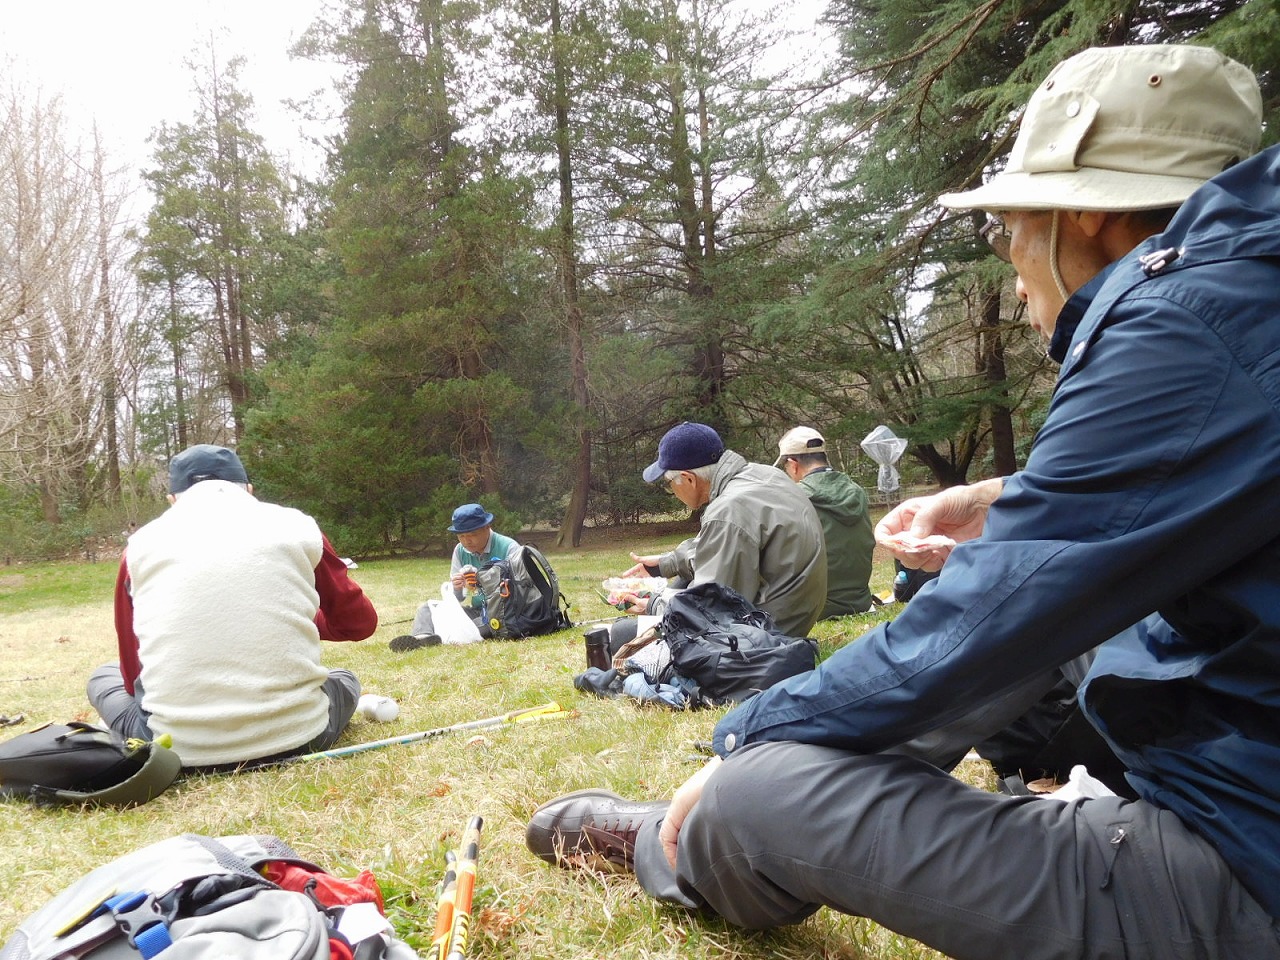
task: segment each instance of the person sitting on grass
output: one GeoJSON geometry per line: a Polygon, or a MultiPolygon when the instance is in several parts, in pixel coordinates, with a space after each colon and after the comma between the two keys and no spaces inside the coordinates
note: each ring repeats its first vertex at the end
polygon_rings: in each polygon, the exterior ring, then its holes
{"type": "Polygon", "coordinates": [[[123,737],[150,740],[167,733],[184,767],[218,766],[326,749],[334,744],[353,716],[362,687],[352,671],[321,666],[321,640],[360,641],[372,635],[378,623],[376,611],[314,520],[298,510],[258,501],[239,457],[227,448],[199,443],[174,456],[169,465],[170,508],[130,536],[120,563],[115,594],[115,617],[119,662],[98,668],[88,681],[87,698],[108,726],[123,737]]]}
{"type": "MultiPolygon", "coordinates": [[[[769,614],[783,634],[805,637],[819,617],[827,594],[827,565],[820,521],[809,498],[775,469],[749,461],[726,447],[718,433],[709,425],[687,421],[670,428],[659,441],[657,459],[642,472],[646,483],[662,482],[669,492],[691,510],[704,509],[698,534],[663,555],[632,556],[637,562],[622,577],[666,576],[669,590],[712,581],[729,588],[769,614]]],[[[627,612],[638,615],[660,615],[665,597],[622,593],[627,612]]],[[[636,637],[638,620],[624,617],[610,627],[611,654],[636,637]]]]}
{"type": "Polygon", "coordinates": [[[875,543],[865,490],[846,474],[831,468],[823,435],[812,427],[798,426],[785,433],[778,443],[779,455],[774,464],[804,491],[814,506],[822,526],[827,560],[827,596],[820,618],[825,619],[866,612],[874,603],[870,587],[875,543]]]}
{"type": "MultiPolygon", "coordinates": [[[[514,560],[522,546],[516,541],[493,530],[494,515],[477,503],[467,503],[454,510],[448,531],[456,535],[458,542],[452,551],[450,579],[455,597],[474,621],[483,636],[487,635],[488,627],[484,617],[485,597],[477,584],[476,572],[485,564],[493,560],[514,560]]],[[[442,639],[435,630],[430,600],[419,604],[409,632],[391,639],[390,649],[395,652],[403,652],[440,644],[442,639]]]]}
{"type": "Polygon", "coordinates": [[[880,545],[945,536],[937,557],[899,555],[943,570],[895,619],[843,646],[811,672],[780,682],[726,713],[713,732],[714,759],[665,801],[632,802],[605,790],[580,791],[542,805],[527,824],[526,843],[541,859],[574,867],[604,863],[632,870],[647,893],[692,908],[709,908],[739,926],[760,929],[801,922],[823,906],[870,920],[959,960],[1057,960],[1068,957],[1227,960],[1280,958],[1280,456],[1280,338],[1275,327],[1280,268],[1280,146],[1257,155],[1263,108],[1258,82],[1246,67],[1205,46],[1140,45],[1089,49],[1059,64],[1032,95],[1005,170],[977,189],[941,197],[946,208],[993,213],[983,236],[1017,269],[1016,293],[1061,368],[1050,406],[1023,471],[901,505],[876,528],[880,545]],[[1084,714],[1123,763],[1136,799],[1106,795],[1067,801],[1000,795],[964,783],[896,748],[1096,648],[1078,697],[1084,714]]]}

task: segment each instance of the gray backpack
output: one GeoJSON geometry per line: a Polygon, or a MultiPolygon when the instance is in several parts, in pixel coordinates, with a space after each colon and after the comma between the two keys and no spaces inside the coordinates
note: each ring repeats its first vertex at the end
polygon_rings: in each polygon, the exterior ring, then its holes
{"type": "Polygon", "coordinates": [[[511,560],[495,559],[484,564],[477,573],[478,584],[485,597],[483,635],[507,639],[515,639],[548,633],[573,626],[568,614],[568,601],[560,590],[557,575],[544,554],[534,546],[526,544],[521,546],[511,560]]]}
{"type": "Polygon", "coordinates": [[[342,907],[324,908],[312,894],[284,890],[265,878],[256,868],[268,861],[286,861],[316,871],[321,869],[299,859],[287,845],[275,837],[237,836],[214,838],[188,834],[163,840],[105,864],[88,873],[19,925],[0,951],[0,960],[53,960],[57,958],[90,958],[97,960],[150,960],[212,960],[232,957],[243,960],[331,960],[330,940],[340,944],[332,955],[371,960],[417,960],[413,949],[386,933],[351,943],[338,931],[342,907]]]}

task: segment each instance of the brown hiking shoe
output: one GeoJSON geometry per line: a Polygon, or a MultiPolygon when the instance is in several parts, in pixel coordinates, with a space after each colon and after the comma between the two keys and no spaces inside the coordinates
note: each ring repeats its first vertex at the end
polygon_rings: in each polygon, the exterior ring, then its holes
{"type": "Polygon", "coordinates": [[[664,801],[639,802],[629,801],[609,791],[598,789],[587,789],[568,794],[544,804],[536,810],[526,829],[526,844],[532,852],[545,861],[565,867],[608,872],[632,871],[634,867],[634,846],[637,833],[646,822],[661,818],[669,804],[664,801]]]}

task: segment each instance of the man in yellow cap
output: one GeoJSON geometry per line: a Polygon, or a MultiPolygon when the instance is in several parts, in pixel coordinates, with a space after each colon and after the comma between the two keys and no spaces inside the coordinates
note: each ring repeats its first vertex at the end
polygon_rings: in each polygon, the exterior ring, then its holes
{"type": "Polygon", "coordinates": [[[883,544],[943,536],[955,543],[906,555],[943,573],[898,616],[835,652],[815,670],[767,689],[721,718],[713,735],[716,758],[665,802],[633,803],[606,791],[581,791],[539,807],[527,829],[528,846],[544,859],[573,865],[586,854],[631,867],[647,892],[758,929],[799,922],[823,906],[871,919],[960,960],[1083,958],[1278,958],[1280,950],[1280,510],[1280,337],[1275,326],[1280,285],[1280,147],[1258,153],[1262,97],[1250,70],[1206,47],[1155,45],[1087,50],[1059,64],[1032,95],[1006,169],[978,190],[943,196],[945,207],[994,213],[986,235],[1018,271],[1017,292],[1061,369],[1050,410],[1022,472],[902,504],[876,528],[883,544]],[[1098,653],[1079,693],[1085,714],[1125,766],[1133,799],[1078,788],[1076,800],[1000,796],[965,784],[895,749],[1096,648],[1098,653]]]}

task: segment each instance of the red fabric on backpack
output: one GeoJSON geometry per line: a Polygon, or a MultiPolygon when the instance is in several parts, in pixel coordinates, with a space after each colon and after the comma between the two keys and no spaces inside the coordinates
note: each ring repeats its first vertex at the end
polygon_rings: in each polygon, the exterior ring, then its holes
{"type": "Polygon", "coordinates": [[[327,907],[348,905],[367,902],[375,904],[381,914],[385,914],[382,894],[373,873],[367,869],[361,871],[353,880],[339,878],[320,870],[313,870],[295,863],[273,860],[263,864],[262,873],[266,878],[283,889],[295,892],[306,892],[308,884],[314,880],[313,894],[322,905],[327,907]]]}

